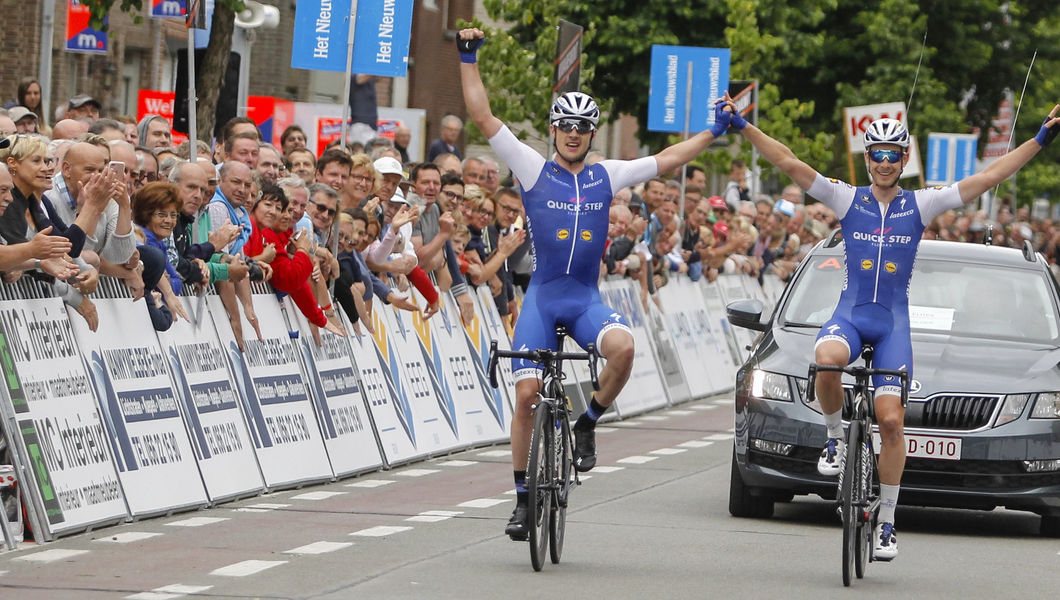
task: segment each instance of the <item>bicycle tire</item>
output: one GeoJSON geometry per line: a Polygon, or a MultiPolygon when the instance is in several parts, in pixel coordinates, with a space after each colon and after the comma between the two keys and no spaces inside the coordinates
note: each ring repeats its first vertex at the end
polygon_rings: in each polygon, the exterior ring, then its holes
{"type": "Polygon", "coordinates": [[[553,498],[552,517],[550,523],[550,559],[553,564],[558,564],[561,558],[564,540],[566,515],[570,492],[574,484],[574,474],[572,466],[572,457],[571,434],[569,419],[565,411],[557,411],[556,440],[557,444],[554,449],[554,455],[557,461],[556,469],[557,477],[555,493],[553,498]]]}
{"type": "Polygon", "coordinates": [[[842,526],[843,530],[842,539],[842,577],[844,586],[850,586],[855,567],[857,514],[858,508],[855,497],[857,486],[856,477],[859,470],[859,463],[863,448],[860,443],[861,431],[861,423],[857,418],[853,418],[850,423],[847,436],[847,451],[844,461],[840,494],[842,526]]]}
{"type": "Polygon", "coordinates": [[[858,579],[863,579],[866,567],[871,558],[872,530],[872,516],[869,511],[871,491],[873,479],[874,452],[872,448],[872,431],[871,426],[866,428],[867,423],[861,423],[862,430],[859,442],[860,451],[857,467],[857,477],[855,490],[857,498],[857,521],[855,535],[855,574],[858,579]]]}
{"type": "Polygon", "coordinates": [[[552,447],[554,439],[552,409],[546,402],[539,402],[535,409],[534,425],[532,433],[527,475],[527,483],[529,495],[529,535],[531,562],[535,571],[540,571],[543,567],[548,541],[551,516],[551,505],[554,477],[552,471],[552,447]]]}

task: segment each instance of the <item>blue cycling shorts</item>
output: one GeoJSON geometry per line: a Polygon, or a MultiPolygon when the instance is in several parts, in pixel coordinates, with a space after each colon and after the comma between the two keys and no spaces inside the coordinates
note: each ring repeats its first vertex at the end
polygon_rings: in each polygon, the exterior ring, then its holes
{"type": "MultiPolygon", "coordinates": [[[[846,308],[841,304],[828,322],[823,325],[816,341],[815,346],[827,341],[840,341],[847,346],[849,353],[848,365],[859,358],[863,344],[871,344],[874,348],[872,367],[890,370],[907,370],[911,381],[913,374],[912,351],[907,307],[901,306],[902,310],[891,311],[881,304],[869,303],[846,308]]],[[[901,385],[899,380],[893,376],[878,375],[873,377],[876,398],[882,395],[901,395],[901,385]]]]}
{"type": "MultiPolygon", "coordinates": [[[[604,334],[613,329],[621,329],[631,335],[628,324],[622,316],[602,302],[599,291],[595,286],[587,286],[569,277],[561,277],[539,285],[531,284],[528,288],[514,332],[512,346],[514,350],[523,351],[543,349],[558,350],[555,330],[557,325],[562,325],[566,328],[568,335],[584,349],[591,343],[596,345],[598,352],[604,334]]],[[[541,379],[542,366],[523,359],[512,359],[512,368],[516,381],[531,378],[541,379]]]]}

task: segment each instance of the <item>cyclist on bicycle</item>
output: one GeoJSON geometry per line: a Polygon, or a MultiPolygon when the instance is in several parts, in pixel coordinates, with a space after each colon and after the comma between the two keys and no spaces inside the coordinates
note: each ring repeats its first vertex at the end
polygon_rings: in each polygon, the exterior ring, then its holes
{"type": "MultiPolygon", "coordinates": [[[[838,180],[826,178],[796,157],[790,149],[735,114],[731,122],[762,155],[815,198],[834,210],[839,218],[845,243],[846,276],[839,303],[831,319],[822,327],[815,345],[816,364],[845,367],[858,358],[863,342],[874,346],[873,368],[913,371],[908,308],[908,287],[919,242],[926,226],[940,213],[970,203],[1022,167],[1060,132],[1059,104],[1049,114],[1037,135],[982,170],[952,185],[910,191],[897,185],[909,157],[910,136],[903,123],[886,117],[872,122],[864,134],[865,160],[872,184],[858,188],[838,180]]],[[[898,554],[893,520],[906,456],[900,383],[892,376],[873,377],[875,413],[882,441],[879,463],[881,502],[874,542],[874,558],[889,561],[898,554]]],[[[841,413],[844,398],[840,372],[819,372],[815,387],[827,429],[827,443],[820,456],[817,471],[826,476],[838,476],[845,454],[841,413]]]]}
{"type": "MultiPolygon", "coordinates": [[[[535,265],[511,345],[517,350],[556,349],[555,326],[561,323],[581,347],[593,342],[607,362],[599,377],[600,388],[574,426],[574,467],[584,472],[596,466],[595,424],[620,392],[631,372],[634,353],[633,337],[623,317],[602,302],[598,288],[599,269],[607,236],[610,204],[615,191],[678,168],[693,159],[726,130],[730,114],[718,106],[714,130],[702,132],[655,155],[630,161],[606,160],[590,166],[585,163],[601,115],[594,99],[580,92],[569,92],[557,97],[550,110],[550,132],[554,138],[554,160],[548,160],[522,142],[493,114],[476,62],[477,51],[486,38],[480,29],[463,29],[459,34],[463,94],[470,115],[499,157],[508,164],[521,186],[535,265]]],[[[531,407],[541,386],[541,367],[528,361],[513,360],[517,399],[511,427],[512,459],[517,497],[516,507],[505,531],[514,539],[526,539],[528,533],[526,471],[533,419],[531,407]]]]}

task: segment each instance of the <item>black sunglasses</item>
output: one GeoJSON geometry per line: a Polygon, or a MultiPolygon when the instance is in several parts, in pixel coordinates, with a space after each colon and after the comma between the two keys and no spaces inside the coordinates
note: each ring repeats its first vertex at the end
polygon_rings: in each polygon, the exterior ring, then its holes
{"type": "Polygon", "coordinates": [[[326,213],[329,216],[334,216],[338,210],[319,203],[314,203],[314,204],[318,211],[326,213]]]}
{"type": "Polygon", "coordinates": [[[588,121],[577,119],[562,119],[552,124],[563,132],[570,132],[575,130],[580,134],[586,134],[595,131],[595,126],[588,121]]]}

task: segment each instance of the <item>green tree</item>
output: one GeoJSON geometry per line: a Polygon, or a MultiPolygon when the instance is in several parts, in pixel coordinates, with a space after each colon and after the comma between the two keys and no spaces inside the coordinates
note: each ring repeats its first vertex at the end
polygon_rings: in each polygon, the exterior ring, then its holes
{"type": "MultiPolygon", "coordinates": [[[[208,140],[212,138],[215,126],[215,108],[218,102],[220,91],[224,86],[234,28],[235,15],[246,7],[242,0],[216,0],[212,17],[210,36],[203,60],[196,71],[195,83],[197,100],[196,111],[197,139],[208,140]]],[[[120,0],[80,0],[91,10],[93,27],[102,28],[104,19],[120,0]]],[[[121,0],[117,8],[123,12],[131,14],[138,20],[142,18],[144,0],[121,0]]]]}

